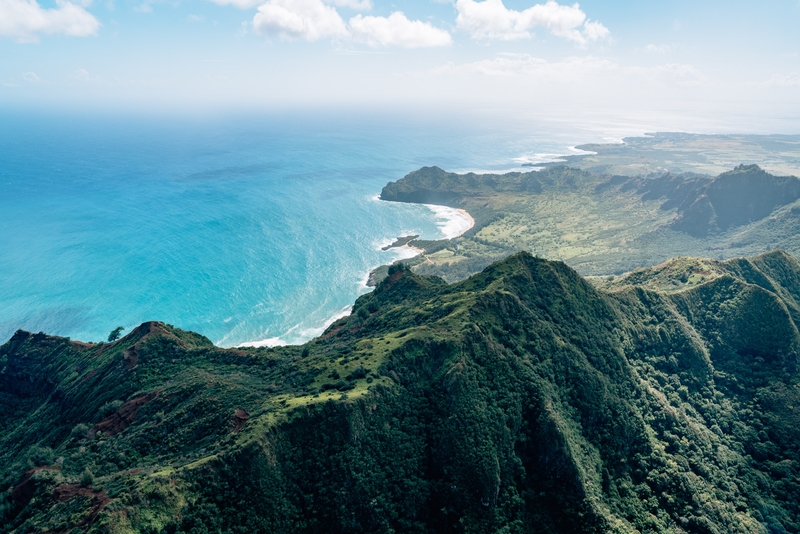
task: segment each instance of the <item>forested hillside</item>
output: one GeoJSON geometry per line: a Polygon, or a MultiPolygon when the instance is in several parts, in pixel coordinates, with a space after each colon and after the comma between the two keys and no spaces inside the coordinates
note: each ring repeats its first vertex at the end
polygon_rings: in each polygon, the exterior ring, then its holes
{"type": "Polygon", "coordinates": [[[159,322],[146,323],[114,343],[92,344],[19,331],[0,350],[0,475],[3,485],[1,532],[454,532],[694,532],[800,532],[800,387],[798,380],[800,262],[781,251],[723,262],[685,258],[592,285],[563,263],[518,253],[455,285],[396,266],[374,291],[356,300],[353,313],[304,346],[263,349],[219,349],[203,337],[159,322]]]}

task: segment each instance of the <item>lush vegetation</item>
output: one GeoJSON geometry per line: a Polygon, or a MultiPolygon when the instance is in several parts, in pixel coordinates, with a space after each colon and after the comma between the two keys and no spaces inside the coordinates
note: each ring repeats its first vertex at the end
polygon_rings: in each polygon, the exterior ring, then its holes
{"type": "Polygon", "coordinates": [[[800,386],[798,379],[800,263],[787,253],[775,252],[753,258],[727,261],[680,259],[622,277],[587,281],[565,264],[518,253],[457,284],[417,274],[395,265],[373,292],[356,300],[353,314],[334,323],[321,337],[301,347],[223,350],[198,335],[160,323],[146,323],[113,343],[89,344],[21,331],[0,348],[0,477],[3,485],[0,532],[498,532],[800,532],[800,386]]]}

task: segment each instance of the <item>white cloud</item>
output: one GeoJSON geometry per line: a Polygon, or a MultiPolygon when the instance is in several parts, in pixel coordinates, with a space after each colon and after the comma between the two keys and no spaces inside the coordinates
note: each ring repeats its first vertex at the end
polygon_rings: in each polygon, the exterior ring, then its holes
{"type": "MultiPolygon", "coordinates": [[[[372,0],[324,0],[324,4],[363,11],[369,10],[373,7],[372,0]]],[[[230,5],[242,9],[249,9],[261,5],[264,0],[210,0],[214,3],[223,6],[230,5]]]]}
{"type": "Polygon", "coordinates": [[[791,87],[800,86],[800,75],[796,74],[775,74],[768,80],[760,84],[761,85],[769,87],[791,87]]]}
{"type": "Polygon", "coordinates": [[[577,55],[557,60],[550,60],[541,56],[505,53],[489,57],[483,60],[461,63],[455,62],[441,65],[437,68],[401,73],[393,77],[392,87],[408,98],[429,98],[429,94],[435,92],[442,102],[462,102],[466,105],[479,105],[526,109],[536,113],[549,113],[557,108],[575,114],[576,124],[580,122],[578,109],[633,109],[633,106],[668,105],[676,99],[708,99],[715,102],[718,98],[719,80],[707,77],[698,69],[690,65],[673,64],[637,66],[593,55],[577,55]]]}
{"type": "Polygon", "coordinates": [[[520,86],[540,86],[580,88],[590,86],[599,90],[601,86],[616,87],[624,80],[637,86],[644,83],[652,87],[678,87],[695,88],[708,85],[711,81],[704,73],[692,65],[682,64],[664,64],[644,67],[640,66],[625,66],[611,60],[590,56],[575,56],[552,62],[526,54],[503,53],[491,59],[461,64],[451,62],[439,67],[426,71],[406,73],[406,76],[448,78],[463,80],[510,78],[516,79],[514,83],[523,82],[520,86]]]}
{"type": "Polygon", "coordinates": [[[21,76],[23,80],[29,83],[43,83],[44,81],[34,72],[22,72],[21,76]]]}
{"type": "Polygon", "coordinates": [[[73,81],[86,82],[101,82],[103,81],[101,77],[97,75],[93,75],[84,69],[81,68],[74,71],[68,78],[73,81]]]}
{"type": "Polygon", "coordinates": [[[493,59],[457,65],[451,62],[430,72],[434,74],[478,74],[486,76],[523,76],[541,82],[556,82],[560,84],[573,84],[587,74],[620,69],[617,64],[608,60],[592,57],[572,57],[556,62],[551,62],[525,54],[504,53],[493,59]]]}
{"type": "Polygon", "coordinates": [[[394,12],[389,17],[363,16],[358,15],[350,19],[349,23],[353,39],[367,44],[371,46],[399,46],[407,48],[444,46],[452,44],[452,38],[447,31],[436,28],[429,23],[420,21],[411,21],[401,12],[394,12]]]}
{"type": "Polygon", "coordinates": [[[343,20],[334,8],[325,4],[320,0],[270,0],[258,8],[258,12],[253,19],[253,27],[257,33],[269,35],[277,35],[283,38],[313,41],[324,38],[342,38],[348,35],[347,28],[343,20]]]}
{"type": "Polygon", "coordinates": [[[247,9],[255,7],[259,5],[263,0],[210,0],[214,3],[219,5],[224,6],[230,5],[242,9],[247,9]]]}
{"type": "Polygon", "coordinates": [[[151,2],[147,1],[146,1],[141,4],[135,7],[134,6],[134,11],[140,13],[146,14],[150,14],[153,13],[153,10],[151,2]]]}
{"type": "Polygon", "coordinates": [[[629,67],[627,70],[640,76],[644,79],[657,84],[669,83],[687,87],[695,87],[706,85],[711,81],[703,72],[693,65],[674,63],[668,63],[666,64],[655,65],[644,67],[639,66],[629,67]]]}
{"type": "Polygon", "coordinates": [[[607,38],[610,36],[610,31],[601,23],[594,21],[587,21],[584,23],[583,36],[589,41],[594,41],[607,38]]]}
{"type": "Polygon", "coordinates": [[[543,4],[537,4],[522,11],[507,9],[501,0],[486,0],[479,2],[472,0],[457,0],[455,6],[458,12],[456,20],[458,28],[469,33],[473,39],[501,40],[513,40],[530,38],[532,28],[542,27],[555,35],[569,39],[582,46],[588,42],[608,37],[611,32],[599,22],[588,21],[585,14],[577,3],[571,6],[561,5],[554,1],[550,0],[543,4]]]}
{"type": "Polygon", "coordinates": [[[334,7],[328,5],[321,0],[268,0],[266,4],[261,5],[253,20],[253,27],[257,33],[268,35],[276,35],[282,38],[312,41],[327,38],[365,43],[371,46],[398,46],[408,48],[443,46],[451,44],[452,40],[449,32],[437,28],[427,22],[409,20],[402,12],[394,12],[388,17],[381,17],[356,15],[346,24],[334,7]]]}
{"type": "Polygon", "coordinates": [[[372,0],[325,0],[325,3],[338,7],[349,8],[361,11],[371,10],[373,6],[372,0]]]}
{"type": "Polygon", "coordinates": [[[62,34],[72,36],[86,36],[95,34],[100,25],[99,21],[82,7],[73,3],[62,0],[57,0],[56,8],[44,9],[34,0],[0,0],[0,36],[8,36],[23,42],[34,42],[38,40],[38,34],[62,34]]]}

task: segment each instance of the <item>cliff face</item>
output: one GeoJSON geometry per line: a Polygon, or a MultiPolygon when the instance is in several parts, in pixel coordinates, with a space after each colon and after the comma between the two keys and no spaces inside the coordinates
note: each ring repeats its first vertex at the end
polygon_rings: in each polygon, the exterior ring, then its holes
{"type": "Polygon", "coordinates": [[[355,303],[354,313],[305,346],[241,351],[217,349],[200,336],[150,322],[113,344],[87,346],[39,334],[18,333],[0,349],[2,426],[0,461],[4,486],[20,488],[3,504],[3,531],[62,531],[74,524],[95,532],[800,532],[800,393],[797,370],[800,264],[791,256],[777,252],[755,258],[725,262],[684,260],[633,273],[598,290],[563,264],[517,254],[460,283],[450,285],[400,269],[355,303]]]}

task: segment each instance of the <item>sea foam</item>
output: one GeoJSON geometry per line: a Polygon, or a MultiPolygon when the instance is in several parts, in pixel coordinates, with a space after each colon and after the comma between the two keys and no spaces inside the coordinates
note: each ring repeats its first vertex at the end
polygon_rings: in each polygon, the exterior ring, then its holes
{"type": "Polygon", "coordinates": [[[289,344],[278,337],[272,337],[267,339],[255,341],[248,342],[237,345],[240,347],[269,347],[284,346],[289,344]]]}
{"type": "Polygon", "coordinates": [[[436,217],[436,223],[442,235],[442,239],[452,239],[463,234],[474,226],[474,219],[464,210],[439,205],[425,204],[426,207],[433,211],[436,217]]]}

